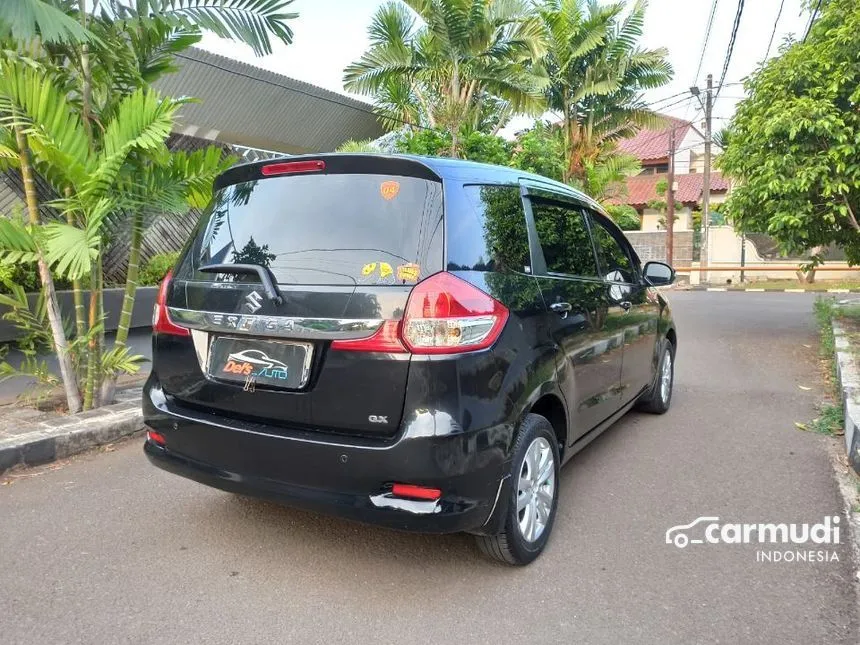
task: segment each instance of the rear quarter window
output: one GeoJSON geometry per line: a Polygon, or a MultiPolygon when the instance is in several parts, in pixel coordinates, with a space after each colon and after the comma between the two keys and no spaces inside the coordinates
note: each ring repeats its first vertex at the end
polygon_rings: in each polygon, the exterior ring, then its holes
{"type": "Polygon", "coordinates": [[[446,219],[447,269],[453,271],[483,271],[527,273],[531,270],[527,228],[520,189],[514,186],[480,185],[465,185],[449,200],[446,219]]]}

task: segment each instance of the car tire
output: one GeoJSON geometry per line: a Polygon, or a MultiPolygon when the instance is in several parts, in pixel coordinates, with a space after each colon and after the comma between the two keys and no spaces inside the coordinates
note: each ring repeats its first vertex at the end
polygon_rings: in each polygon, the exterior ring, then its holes
{"type": "Polygon", "coordinates": [[[639,400],[636,407],[643,411],[654,414],[664,414],[669,408],[671,404],[674,381],[674,363],[675,349],[673,343],[667,339],[663,344],[657,370],[656,380],[644,397],[639,400]],[[665,378],[669,378],[666,384],[665,378]]]}
{"type": "Polygon", "coordinates": [[[500,534],[489,536],[476,536],[479,547],[487,556],[510,565],[526,565],[536,559],[546,547],[554,522],[558,502],[560,457],[558,441],[552,426],[545,417],[535,414],[528,414],[522,422],[513,451],[511,463],[509,494],[504,527],[500,534]],[[545,462],[549,458],[553,461],[550,465],[545,462]]]}

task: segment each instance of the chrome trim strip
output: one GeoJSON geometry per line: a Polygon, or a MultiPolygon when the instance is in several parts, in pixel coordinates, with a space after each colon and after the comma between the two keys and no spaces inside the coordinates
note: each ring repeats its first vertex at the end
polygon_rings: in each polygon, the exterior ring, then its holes
{"type": "Polygon", "coordinates": [[[235,314],[201,311],[170,307],[168,311],[173,322],[181,326],[202,331],[225,333],[235,333],[260,336],[315,340],[350,339],[366,338],[375,333],[384,322],[380,319],[351,319],[313,318],[235,314]]]}

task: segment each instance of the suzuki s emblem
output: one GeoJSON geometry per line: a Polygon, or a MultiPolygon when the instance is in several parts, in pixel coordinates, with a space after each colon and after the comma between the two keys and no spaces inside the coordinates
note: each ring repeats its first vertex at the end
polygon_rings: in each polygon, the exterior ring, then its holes
{"type": "Polygon", "coordinates": [[[254,313],[261,308],[263,298],[257,291],[253,291],[245,297],[246,305],[245,305],[250,313],[254,313]]]}

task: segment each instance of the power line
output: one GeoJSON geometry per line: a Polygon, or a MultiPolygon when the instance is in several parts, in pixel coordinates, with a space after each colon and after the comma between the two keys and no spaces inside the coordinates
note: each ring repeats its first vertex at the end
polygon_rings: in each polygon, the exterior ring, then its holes
{"type": "Polygon", "coordinates": [[[695,76],[693,80],[693,85],[697,85],[703,63],[715,17],[715,15],[719,0],[713,0],[713,1],[708,21],[706,24],[706,28],[704,40],[695,76]]]}
{"type": "Polygon", "coordinates": [[[652,107],[659,103],[673,99],[679,97],[687,95],[688,93],[687,91],[683,91],[678,93],[652,101],[643,105],[646,107],[652,107]]]}
{"type": "Polygon", "coordinates": [[[693,97],[686,92],[685,93],[687,96],[671,103],[663,105],[658,108],[660,110],[665,110],[674,107],[683,103],[691,100],[693,97]]]}
{"type": "Polygon", "coordinates": [[[809,34],[814,23],[821,6],[823,0],[818,0],[815,8],[811,16],[804,36],[801,42],[805,42],[809,34]]]}
{"type": "Polygon", "coordinates": [[[720,79],[715,95],[718,96],[723,86],[730,63],[739,27],[740,22],[744,7],[744,0],[738,0],[738,7],[732,29],[732,31],[720,79]]]}
{"type": "Polygon", "coordinates": [[[766,53],[765,60],[769,57],[769,53],[774,39],[777,28],[783,9],[785,0],[781,0],[778,11],[768,45],[766,53]]]}

